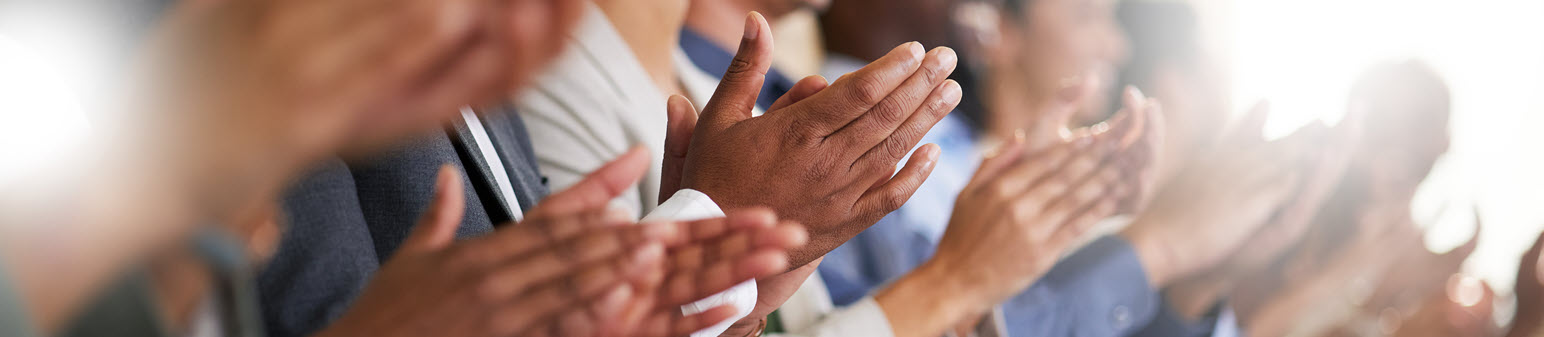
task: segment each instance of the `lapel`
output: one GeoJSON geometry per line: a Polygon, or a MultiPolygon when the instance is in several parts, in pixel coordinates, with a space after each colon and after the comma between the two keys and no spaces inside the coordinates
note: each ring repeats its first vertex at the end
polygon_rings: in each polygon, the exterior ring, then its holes
{"type": "Polygon", "coordinates": [[[459,119],[453,123],[448,133],[459,157],[465,164],[466,176],[471,182],[484,207],[496,225],[513,221],[513,207],[518,207],[522,212],[531,208],[547,194],[545,179],[539,173],[526,129],[512,107],[505,106],[499,108],[479,111],[479,117],[505,172],[498,173],[507,175],[514,190],[515,200],[509,201],[499,192],[497,182],[487,158],[478,148],[467,124],[459,119]]]}

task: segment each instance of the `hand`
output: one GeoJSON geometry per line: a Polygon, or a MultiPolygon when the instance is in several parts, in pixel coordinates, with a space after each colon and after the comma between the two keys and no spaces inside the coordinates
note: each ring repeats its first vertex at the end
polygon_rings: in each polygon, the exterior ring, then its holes
{"type": "MultiPolygon", "coordinates": [[[[731,287],[746,280],[777,275],[787,270],[787,250],[797,248],[807,240],[807,233],[796,223],[784,222],[774,226],[776,219],[769,210],[752,209],[731,213],[727,220],[709,220],[694,222],[678,233],[683,235],[665,240],[670,248],[666,261],[666,269],[670,274],[655,292],[646,292],[642,303],[661,303],[654,309],[652,317],[645,317],[637,336],[669,336],[684,335],[718,323],[735,314],[730,306],[722,306],[697,315],[682,317],[680,307],[731,287]]],[[[646,305],[638,305],[636,312],[651,308],[646,305]]]]}
{"type": "MultiPolygon", "coordinates": [[[[222,186],[220,197],[250,188],[277,189],[284,179],[317,157],[340,151],[352,153],[373,149],[412,134],[435,130],[461,106],[486,104],[504,96],[556,53],[582,5],[575,1],[543,0],[517,2],[521,8],[505,8],[502,2],[464,0],[442,1],[411,0],[273,1],[229,0],[192,3],[178,8],[150,41],[137,72],[149,85],[135,86],[144,91],[126,94],[138,100],[127,104],[145,115],[132,142],[157,159],[173,161],[195,181],[194,186],[222,186]]],[[[243,199],[223,203],[241,205],[243,199]]]]}
{"type": "Polygon", "coordinates": [[[1534,244],[1523,256],[1520,262],[1514,287],[1514,292],[1517,302],[1514,317],[1506,335],[1508,337],[1527,337],[1536,336],[1544,320],[1544,273],[1544,268],[1540,268],[1544,260],[1541,256],[1544,251],[1544,235],[1540,235],[1534,244]]]}
{"type": "Polygon", "coordinates": [[[1301,130],[1283,139],[1267,142],[1260,139],[1260,127],[1263,123],[1263,116],[1256,115],[1245,119],[1249,121],[1230,132],[1218,146],[1188,165],[1170,182],[1157,191],[1151,204],[1121,235],[1132,243],[1148,273],[1149,281],[1159,289],[1174,281],[1219,265],[1264,225],[1269,217],[1286,202],[1299,181],[1300,175],[1293,165],[1309,152],[1308,146],[1321,136],[1309,130],[1301,130]]]}
{"type": "Polygon", "coordinates": [[[1122,97],[1123,108],[1109,120],[1084,128],[1068,131],[1071,136],[1067,141],[1075,141],[1082,138],[1091,137],[1096,139],[1109,138],[1106,142],[1116,142],[1119,146],[1119,155],[1112,157],[1110,165],[1119,169],[1121,184],[1115,186],[1122,196],[1117,207],[1118,213],[1134,213],[1146,207],[1147,200],[1157,176],[1157,154],[1162,147],[1165,138],[1164,129],[1163,108],[1156,99],[1148,98],[1136,87],[1127,87],[1122,97]]]}
{"type": "Polygon", "coordinates": [[[1117,141],[1094,142],[1093,138],[1055,146],[1030,156],[1025,140],[1017,138],[992,157],[985,159],[971,181],[960,194],[949,224],[933,257],[914,271],[878,293],[875,298],[884,310],[898,336],[936,336],[969,316],[988,311],[994,305],[1022,291],[1048,271],[1091,225],[1115,212],[1120,198],[1115,187],[1120,184],[1119,168],[1107,165],[1121,146],[1117,141]]]}
{"type": "Polygon", "coordinates": [[[442,169],[435,200],[418,228],[360,297],[353,310],[322,334],[330,336],[377,335],[384,333],[411,335],[450,333],[461,335],[659,336],[685,334],[720,321],[733,314],[731,307],[715,308],[696,315],[682,316],[678,305],[727,288],[739,282],[786,269],[786,250],[802,242],[802,231],[790,222],[775,226],[776,219],[766,212],[754,210],[702,221],[626,226],[630,220],[605,211],[606,202],[622,187],[634,183],[647,165],[645,152],[635,149],[564,192],[552,195],[530,212],[526,220],[486,237],[451,244],[464,205],[456,173],[442,169]],[[667,270],[665,260],[696,262],[689,265],[674,264],[667,270]]]}
{"type": "MultiPolygon", "coordinates": [[[[1203,276],[1183,280],[1166,290],[1170,305],[1188,317],[1198,317],[1212,308],[1223,295],[1231,293],[1241,280],[1250,276],[1264,274],[1290,248],[1298,244],[1309,230],[1325,202],[1338,185],[1359,142],[1361,131],[1360,115],[1350,115],[1333,129],[1321,123],[1310,125],[1305,132],[1329,134],[1323,144],[1310,145],[1320,150],[1293,164],[1303,174],[1304,180],[1287,203],[1278,208],[1263,227],[1249,238],[1241,247],[1250,247],[1229,256],[1225,262],[1209,270],[1201,272],[1203,276]]],[[[1267,106],[1262,103],[1256,106],[1249,115],[1251,128],[1263,122],[1267,106]]]]}
{"type": "Polygon", "coordinates": [[[958,84],[945,79],[955,67],[955,53],[944,47],[923,55],[920,45],[908,42],[872,64],[827,86],[819,76],[802,79],[788,95],[779,99],[763,117],[751,118],[751,112],[771,61],[772,35],[764,19],[754,12],[747,18],[745,39],[713,97],[697,120],[684,161],[680,187],[698,189],[726,208],[768,206],[784,217],[804,224],[810,231],[810,244],[792,253],[791,267],[803,266],[841,244],[903,204],[925,179],[937,157],[925,155],[915,156],[897,173],[896,164],[938,120],[958,104],[961,94],[958,84]]]}

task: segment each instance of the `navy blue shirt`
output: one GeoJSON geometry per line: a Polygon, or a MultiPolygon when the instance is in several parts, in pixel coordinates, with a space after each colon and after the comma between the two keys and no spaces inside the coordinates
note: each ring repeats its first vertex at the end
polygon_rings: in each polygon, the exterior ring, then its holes
{"type": "MultiPolygon", "coordinates": [[[[702,36],[689,29],[682,29],[679,45],[694,65],[700,69],[716,77],[722,78],[733,59],[735,52],[724,49],[702,36]]],[[[773,102],[791,90],[795,82],[784,75],[774,67],[767,72],[765,80],[757,100],[757,106],[764,111],[769,109],[773,102]]]]}

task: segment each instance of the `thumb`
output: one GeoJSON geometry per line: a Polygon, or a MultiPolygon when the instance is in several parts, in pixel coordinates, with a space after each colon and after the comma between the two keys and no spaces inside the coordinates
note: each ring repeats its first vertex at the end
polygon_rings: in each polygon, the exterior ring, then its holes
{"type": "Polygon", "coordinates": [[[751,12],[746,18],[744,35],[737,52],[701,116],[704,126],[719,129],[725,128],[737,122],[750,118],[771,63],[772,39],[770,28],[764,17],[756,12],[751,12]]]}
{"type": "Polygon", "coordinates": [[[660,187],[658,200],[662,202],[669,198],[673,193],[680,189],[683,176],[684,165],[695,126],[698,118],[696,109],[688,99],[679,95],[674,95],[669,98],[667,105],[667,125],[660,187]]]}
{"type": "Polygon", "coordinates": [[[430,251],[443,248],[453,241],[456,230],[461,223],[465,206],[464,197],[464,188],[459,174],[452,165],[443,165],[438,172],[434,197],[430,204],[429,208],[421,217],[410,236],[405,241],[401,249],[405,251],[430,251]]]}

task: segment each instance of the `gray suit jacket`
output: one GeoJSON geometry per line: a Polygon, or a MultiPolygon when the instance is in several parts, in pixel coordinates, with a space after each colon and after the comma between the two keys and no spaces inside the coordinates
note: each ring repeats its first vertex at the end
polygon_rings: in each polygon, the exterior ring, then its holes
{"type": "Polygon", "coordinates": [[[329,160],[293,185],[283,197],[286,231],[276,255],[260,276],[258,284],[266,328],[272,337],[307,336],[320,330],[348,309],[348,305],[411,231],[414,224],[431,199],[438,167],[448,163],[462,168],[466,186],[466,214],[457,233],[459,239],[482,235],[511,220],[510,206],[528,210],[547,193],[543,178],[539,175],[523,122],[508,108],[480,115],[516,191],[517,202],[509,203],[497,191],[491,174],[463,123],[449,129],[366,160],[329,160]]]}

